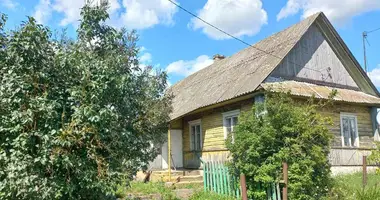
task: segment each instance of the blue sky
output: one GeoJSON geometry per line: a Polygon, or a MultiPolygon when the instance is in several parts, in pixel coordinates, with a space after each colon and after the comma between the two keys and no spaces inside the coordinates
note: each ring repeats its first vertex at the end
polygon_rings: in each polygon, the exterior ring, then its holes
{"type": "MultiPolygon", "coordinates": [[[[229,56],[246,47],[244,44],[214,30],[176,7],[167,0],[108,0],[111,4],[110,12],[112,17],[107,23],[117,28],[124,27],[137,30],[140,36],[139,44],[142,48],[140,61],[142,65],[152,65],[168,71],[170,84],[172,84],[194,72],[207,66],[212,63],[212,55],[219,54],[229,56]]],[[[343,5],[341,0],[205,0],[175,0],[177,3],[211,23],[249,43],[253,44],[260,40],[289,26],[318,11],[323,11],[331,21],[359,62],[363,64],[362,32],[380,28],[380,0],[345,0],[343,5]]],[[[26,20],[26,16],[33,16],[41,23],[48,26],[53,30],[67,29],[69,36],[75,38],[75,30],[78,24],[80,8],[83,6],[84,0],[0,0],[0,12],[7,14],[9,18],[7,28],[17,27],[21,21],[26,20]]],[[[369,34],[368,38],[370,45],[367,52],[370,77],[378,88],[380,87],[380,30],[369,34]]]]}

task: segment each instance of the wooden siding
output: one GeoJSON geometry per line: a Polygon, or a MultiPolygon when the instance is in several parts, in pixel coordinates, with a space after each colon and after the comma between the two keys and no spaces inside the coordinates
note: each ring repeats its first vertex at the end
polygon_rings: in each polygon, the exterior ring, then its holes
{"type": "Polygon", "coordinates": [[[367,149],[361,149],[341,148],[332,148],[330,152],[329,159],[330,164],[333,166],[358,166],[362,165],[363,161],[363,156],[367,156],[371,154],[371,150],[367,149]]]}
{"type": "Polygon", "coordinates": [[[183,128],[182,121],[181,119],[178,119],[170,122],[171,129],[182,129],[183,128]]]}
{"type": "Polygon", "coordinates": [[[370,112],[370,108],[366,106],[355,105],[345,104],[335,104],[332,106],[328,107],[321,110],[321,114],[327,117],[331,117],[333,124],[332,126],[329,126],[330,131],[334,134],[335,137],[332,144],[332,147],[342,147],[341,133],[340,120],[340,114],[343,112],[347,113],[351,113],[357,116],[358,131],[359,137],[359,147],[371,148],[373,145],[373,138],[374,132],[372,126],[372,122],[370,112]]]}
{"type": "Polygon", "coordinates": [[[238,109],[242,112],[250,110],[253,104],[253,99],[249,99],[239,102],[218,108],[213,109],[209,111],[200,113],[191,116],[185,117],[183,125],[183,138],[184,160],[184,166],[190,168],[197,168],[201,166],[198,156],[202,157],[202,159],[206,161],[217,160],[225,160],[228,156],[228,152],[225,145],[224,133],[223,124],[223,118],[222,113],[225,112],[238,109]],[[190,141],[189,126],[188,122],[196,119],[201,119],[202,137],[202,152],[194,152],[196,153],[190,151],[190,141]]]}
{"type": "Polygon", "coordinates": [[[278,77],[295,80],[303,80],[315,83],[325,83],[329,85],[353,88],[358,88],[357,84],[354,81],[324,37],[323,35],[315,25],[312,25],[302,38],[284,59],[280,65],[271,74],[272,77],[278,77]]]}
{"type": "MultiPolygon", "coordinates": [[[[330,132],[335,135],[332,145],[332,149],[329,158],[332,165],[337,166],[360,165],[360,161],[359,157],[364,153],[369,153],[364,149],[369,149],[373,147],[373,134],[372,123],[369,106],[340,103],[336,103],[332,106],[324,108],[318,111],[324,116],[332,118],[333,125],[329,126],[330,132]],[[340,116],[341,112],[347,113],[351,113],[357,116],[359,139],[361,149],[352,149],[342,148],[340,125],[340,116]]],[[[184,161],[184,168],[202,168],[199,158],[200,157],[205,161],[214,161],[216,160],[223,161],[228,159],[229,153],[225,146],[223,123],[223,118],[222,113],[231,110],[240,109],[241,112],[248,111],[253,107],[253,100],[251,99],[214,109],[186,117],[183,120],[183,139],[184,161]],[[201,119],[203,148],[201,152],[194,152],[190,151],[189,127],[188,122],[196,119],[201,119]]]]}

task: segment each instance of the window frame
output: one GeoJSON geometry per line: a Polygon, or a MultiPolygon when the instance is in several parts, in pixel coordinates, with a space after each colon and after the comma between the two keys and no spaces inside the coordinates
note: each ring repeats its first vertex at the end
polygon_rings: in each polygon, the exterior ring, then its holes
{"type": "Polygon", "coordinates": [[[239,121],[239,118],[238,118],[240,114],[240,109],[235,109],[237,110],[234,110],[222,113],[223,119],[223,125],[224,135],[224,139],[226,140],[228,136],[227,127],[227,122],[226,118],[235,117],[237,117],[239,121]]]}
{"type": "Polygon", "coordinates": [[[341,135],[342,147],[353,148],[359,148],[360,146],[359,133],[358,129],[358,125],[357,114],[353,113],[349,113],[341,112],[340,115],[340,129],[341,135]],[[351,138],[349,139],[350,141],[350,146],[346,146],[344,143],[343,123],[343,118],[346,117],[354,118],[355,122],[356,132],[356,136],[355,140],[354,145],[352,145],[351,138]]]}
{"type": "MultiPolygon", "coordinates": [[[[189,126],[189,131],[190,151],[201,151],[203,147],[203,137],[202,126],[201,119],[197,119],[197,120],[190,121],[188,122],[189,126]],[[192,149],[192,136],[191,138],[192,134],[192,126],[197,126],[199,125],[200,127],[200,149],[196,149],[196,141],[194,142],[194,146],[192,149]]],[[[195,140],[196,140],[196,135],[194,136],[195,140]]]]}

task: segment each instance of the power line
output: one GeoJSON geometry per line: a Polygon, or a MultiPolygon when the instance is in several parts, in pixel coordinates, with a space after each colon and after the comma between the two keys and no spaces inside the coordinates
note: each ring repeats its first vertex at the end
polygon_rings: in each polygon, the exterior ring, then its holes
{"type": "MultiPolygon", "coordinates": [[[[252,45],[240,39],[225,31],[210,23],[201,18],[195,14],[192,13],[192,12],[181,6],[177,3],[172,0],[167,0],[182,10],[194,17],[206,24],[219,31],[240,42],[246,45],[264,53],[270,55],[279,59],[282,60],[283,58],[279,56],[272,54],[266,51],[252,45]]],[[[311,70],[316,71],[321,73],[319,70],[311,69],[288,60],[288,62],[301,67],[304,67],[311,70]]]]}
{"type": "Polygon", "coordinates": [[[370,33],[375,32],[379,30],[380,30],[380,28],[379,28],[366,32],[367,34],[370,33]]]}

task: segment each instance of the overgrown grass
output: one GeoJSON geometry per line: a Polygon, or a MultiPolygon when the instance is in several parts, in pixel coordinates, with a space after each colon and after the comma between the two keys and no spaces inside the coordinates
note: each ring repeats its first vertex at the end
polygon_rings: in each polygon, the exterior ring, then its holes
{"type": "Polygon", "coordinates": [[[130,186],[129,187],[121,186],[117,189],[116,196],[119,198],[125,199],[128,195],[143,195],[160,194],[163,199],[177,200],[173,191],[172,188],[166,187],[165,187],[164,183],[160,182],[147,182],[149,183],[136,182],[132,181],[134,182],[130,182],[130,186]]]}
{"type": "Polygon", "coordinates": [[[330,200],[359,200],[363,199],[374,200],[380,200],[380,176],[373,173],[368,174],[368,180],[367,185],[363,190],[362,181],[362,173],[355,173],[353,174],[341,175],[334,178],[333,187],[330,193],[330,200]]]}
{"type": "MultiPolygon", "coordinates": [[[[175,189],[179,189],[174,186],[170,187],[166,187],[163,182],[150,182],[146,183],[138,182],[132,181],[134,182],[130,182],[130,187],[120,186],[116,192],[116,197],[122,199],[128,199],[128,196],[137,196],[144,195],[161,194],[162,199],[169,200],[179,200],[175,195],[175,189]]],[[[195,193],[188,200],[216,200],[214,199],[221,200],[236,200],[235,198],[221,195],[211,192],[204,192],[202,187],[197,184],[186,186],[180,188],[193,189],[195,193]]]]}
{"type": "Polygon", "coordinates": [[[236,200],[235,198],[222,195],[217,194],[212,192],[206,192],[202,190],[196,193],[189,198],[189,200],[236,200]]]}

